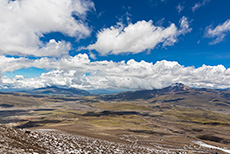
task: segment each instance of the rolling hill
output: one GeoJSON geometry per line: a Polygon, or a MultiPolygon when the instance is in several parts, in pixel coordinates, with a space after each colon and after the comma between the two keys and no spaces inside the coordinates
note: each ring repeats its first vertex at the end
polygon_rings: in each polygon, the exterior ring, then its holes
{"type": "Polygon", "coordinates": [[[156,103],[165,104],[167,103],[171,105],[176,105],[188,107],[196,107],[208,109],[223,110],[228,109],[229,106],[230,108],[230,91],[217,90],[213,89],[207,89],[203,88],[199,89],[191,88],[181,83],[176,83],[162,89],[145,90],[137,91],[124,92],[116,94],[110,95],[106,95],[98,96],[102,99],[106,101],[110,101],[114,100],[119,101],[130,101],[143,100],[147,101],[151,103],[156,103]]]}

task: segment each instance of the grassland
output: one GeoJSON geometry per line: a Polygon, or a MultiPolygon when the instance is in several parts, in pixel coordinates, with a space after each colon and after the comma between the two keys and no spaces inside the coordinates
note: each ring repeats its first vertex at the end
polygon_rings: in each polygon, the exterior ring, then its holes
{"type": "MultiPolygon", "coordinates": [[[[37,128],[48,129],[59,129],[71,133],[115,142],[132,144],[136,142],[140,145],[152,147],[173,148],[178,148],[183,149],[185,145],[189,146],[193,145],[193,141],[203,141],[206,143],[216,146],[230,148],[230,116],[226,111],[226,106],[218,107],[218,110],[209,110],[213,106],[212,102],[217,103],[212,99],[206,102],[211,105],[204,109],[204,104],[199,108],[196,104],[205,102],[204,99],[186,106],[186,104],[196,100],[198,98],[189,99],[189,102],[184,103],[189,96],[173,95],[157,95],[153,98],[145,100],[144,99],[130,100],[104,100],[94,96],[71,98],[52,97],[14,96],[4,103],[13,105],[15,106],[8,108],[1,108],[2,111],[19,110],[23,109],[23,113],[17,114],[13,114],[9,116],[1,116],[0,121],[9,120],[8,125],[22,128],[39,129],[37,128]],[[14,121],[9,121],[14,119],[14,121]]],[[[6,98],[1,98],[2,101],[6,98]]]]}

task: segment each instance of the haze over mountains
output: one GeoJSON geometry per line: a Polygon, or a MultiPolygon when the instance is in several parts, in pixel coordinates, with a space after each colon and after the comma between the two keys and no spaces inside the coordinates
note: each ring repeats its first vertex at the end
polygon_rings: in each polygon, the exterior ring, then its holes
{"type": "Polygon", "coordinates": [[[79,89],[73,88],[63,88],[55,86],[46,86],[48,87],[39,88],[30,90],[22,91],[20,92],[22,92],[35,95],[41,95],[58,96],[74,97],[79,96],[88,96],[93,95],[87,91],[79,89]]]}
{"type": "MultiPolygon", "coordinates": [[[[175,83],[167,87],[161,89],[145,90],[136,90],[138,91],[132,90],[134,91],[125,90],[107,89],[85,90],[74,88],[70,88],[54,86],[49,86],[35,89],[27,90],[14,90],[12,89],[8,91],[13,92],[20,92],[35,95],[39,95],[58,96],[73,97],[82,96],[101,95],[106,94],[105,96],[101,96],[101,98],[108,99],[122,99],[126,100],[145,99],[150,99],[156,96],[157,95],[173,95],[171,94],[179,95],[177,94],[184,95],[182,94],[191,95],[199,94],[210,93],[212,96],[212,93],[220,95],[218,96],[229,99],[228,98],[229,89],[218,89],[196,88],[192,88],[182,83],[175,83]]],[[[203,96],[206,97],[208,96],[203,96]]]]}
{"type": "Polygon", "coordinates": [[[195,107],[218,110],[221,110],[227,107],[230,107],[230,91],[223,90],[207,89],[203,88],[201,89],[197,89],[191,88],[181,83],[176,83],[162,89],[145,90],[124,92],[120,93],[111,95],[103,95],[99,97],[102,99],[108,101],[114,100],[119,101],[125,100],[129,101],[140,100],[147,100],[152,102],[153,103],[168,103],[172,105],[177,105],[189,107],[195,107]]]}
{"type": "Polygon", "coordinates": [[[230,111],[230,91],[226,90],[208,89],[203,88],[199,89],[192,88],[185,85],[181,83],[175,83],[170,86],[166,87],[162,89],[144,90],[134,91],[128,91],[112,94],[94,94],[84,90],[72,88],[65,88],[54,86],[50,86],[31,90],[16,92],[0,92],[0,105],[3,107],[10,107],[15,104],[14,101],[18,99],[23,101],[23,100],[33,96],[37,97],[37,96],[41,97],[45,96],[52,97],[56,97],[62,100],[70,101],[71,100],[78,100],[78,97],[92,96],[96,99],[83,99],[85,103],[90,102],[97,102],[98,100],[102,100],[107,102],[116,101],[116,102],[123,101],[141,101],[139,102],[145,101],[149,103],[156,104],[163,104],[173,106],[193,107],[215,111],[219,111],[228,112],[230,111]]]}
{"type": "MultiPolygon", "coordinates": [[[[116,94],[126,92],[131,92],[138,91],[136,92],[147,91],[145,92],[152,91],[160,91],[158,90],[168,91],[173,90],[171,91],[179,90],[198,89],[210,89],[208,88],[193,88],[183,84],[184,83],[173,83],[172,85],[165,87],[161,89],[144,90],[126,89],[98,89],[86,90],[75,88],[71,88],[59,86],[54,86],[56,85],[32,89],[0,89],[1,92],[22,92],[30,94],[50,95],[55,95],[66,94],[66,96],[81,96],[79,95],[85,96],[94,94],[98,95],[103,94],[116,94]]],[[[230,88],[225,88],[227,89],[212,89],[215,90],[226,91],[230,91],[230,88]]]]}
{"type": "MultiPolygon", "coordinates": [[[[94,94],[84,90],[72,88],[63,88],[55,86],[51,86],[47,87],[24,91],[20,91],[23,93],[26,93],[30,95],[59,96],[57,97],[69,97],[90,96],[94,96],[101,100],[108,101],[126,101],[145,100],[152,103],[164,103],[164,104],[168,103],[172,105],[178,105],[188,107],[195,107],[208,109],[213,110],[227,110],[230,105],[230,91],[226,90],[206,89],[205,88],[199,89],[192,88],[185,85],[181,83],[175,83],[170,86],[166,87],[162,89],[144,90],[134,91],[128,91],[112,94],[108,94],[104,95],[94,94]]],[[[18,93],[12,93],[14,95],[18,93]]]]}

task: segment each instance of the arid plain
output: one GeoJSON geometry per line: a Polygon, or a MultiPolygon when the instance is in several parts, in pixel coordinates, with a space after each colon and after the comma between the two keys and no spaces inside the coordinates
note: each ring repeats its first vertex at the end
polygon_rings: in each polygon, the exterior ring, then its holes
{"type": "Polygon", "coordinates": [[[126,92],[110,95],[74,96],[68,96],[34,95],[22,93],[0,93],[0,100],[1,104],[0,113],[0,122],[7,127],[17,130],[28,130],[32,131],[45,130],[59,131],[67,133],[73,136],[80,136],[118,144],[127,145],[131,149],[136,146],[155,149],[157,154],[157,150],[167,153],[175,153],[179,152],[188,153],[222,153],[227,152],[230,147],[230,107],[230,91],[224,91],[205,89],[194,89],[181,84],[179,84],[158,90],[140,91],[126,92]],[[213,146],[212,148],[207,146],[213,146]]]}

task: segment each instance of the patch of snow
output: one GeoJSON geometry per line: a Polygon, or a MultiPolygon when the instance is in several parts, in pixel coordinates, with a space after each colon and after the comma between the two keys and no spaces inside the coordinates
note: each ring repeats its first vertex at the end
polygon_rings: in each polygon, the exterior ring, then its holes
{"type": "Polygon", "coordinates": [[[201,141],[194,141],[194,143],[206,148],[219,150],[227,153],[230,153],[230,150],[218,147],[211,145],[205,143],[201,141]]]}

